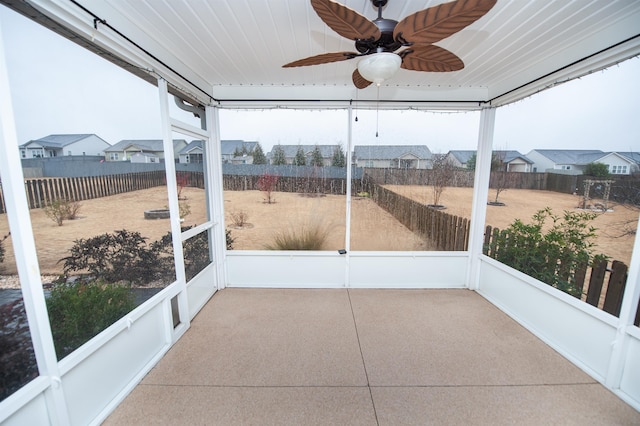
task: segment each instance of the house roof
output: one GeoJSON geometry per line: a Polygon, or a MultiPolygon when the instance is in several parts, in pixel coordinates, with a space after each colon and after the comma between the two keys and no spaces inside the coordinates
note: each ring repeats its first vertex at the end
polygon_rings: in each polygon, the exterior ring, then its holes
{"type": "Polygon", "coordinates": [[[106,144],[109,144],[94,134],[52,134],[36,140],[32,140],[24,144],[20,145],[20,148],[24,148],[33,143],[36,143],[44,147],[53,148],[61,148],[70,144],[80,141],[89,137],[94,136],[101,140],[106,144]]]}
{"type": "MultiPolygon", "coordinates": [[[[520,159],[525,162],[529,164],[535,163],[518,151],[514,150],[494,150],[492,154],[499,156],[502,162],[509,163],[516,159],[520,159]]],[[[452,150],[448,152],[455,157],[461,164],[466,164],[469,160],[477,152],[474,150],[452,150]]]]}
{"type": "Polygon", "coordinates": [[[572,150],[550,149],[537,149],[532,151],[538,153],[547,158],[556,164],[587,164],[595,161],[606,154],[600,150],[572,150]]]}
{"type": "MultiPolygon", "coordinates": [[[[307,0],[285,0],[217,1],[214,7],[207,1],[177,2],[173,0],[131,1],[107,0],[103,1],[75,0],[60,8],[59,1],[45,0],[4,2],[10,7],[155,84],[159,74],[169,83],[169,90],[197,103],[233,107],[302,103],[317,105],[319,100],[329,104],[347,105],[357,97],[359,105],[379,103],[384,109],[411,105],[448,108],[455,106],[478,109],[484,105],[498,106],[521,99],[558,83],[587,74],[640,54],[640,2],[631,0],[552,1],[546,0],[509,1],[499,0],[488,13],[469,26],[435,43],[460,57],[466,67],[455,72],[420,72],[403,69],[382,84],[379,91],[373,85],[357,92],[350,80],[359,58],[306,67],[282,68],[283,64],[302,58],[330,52],[355,51],[354,42],[338,35],[321,20],[307,0]]],[[[445,0],[390,0],[382,10],[383,17],[398,20],[445,0]]],[[[370,0],[335,0],[371,20],[377,18],[377,11],[370,0]]]]}
{"type": "Polygon", "coordinates": [[[310,155],[314,150],[317,146],[323,158],[329,158],[333,156],[335,152],[335,150],[339,148],[339,145],[313,145],[309,144],[299,145],[285,145],[279,144],[274,146],[268,154],[270,158],[273,154],[273,150],[277,147],[281,147],[285,155],[286,158],[294,157],[300,147],[306,155],[310,155]]]}
{"type": "Polygon", "coordinates": [[[640,152],[618,152],[616,153],[628,159],[632,162],[634,162],[639,165],[640,165],[640,152]]]}
{"type": "MultiPolygon", "coordinates": [[[[119,152],[124,151],[130,149],[136,149],[141,151],[145,151],[158,152],[163,151],[163,141],[160,139],[154,139],[152,140],[122,140],[108,148],[103,151],[108,152],[119,152]]],[[[186,140],[182,139],[173,139],[174,148],[186,143],[186,140]]]]}
{"type": "Polygon", "coordinates": [[[458,161],[462,164],[466,164],[472,156],[476,154],[477,150],[450,150],[449,153],[451,155],[458,161]]]}
{"type": "Polygon", "coordinates": [[[250,153],[254,150],[258,143],[254,141],[234,140],[221,140],[221,155],[233,155],[238,150],[242,150],[244,146],[249,153],[250,153]]]}
{"type": "Polygon", "coordinates": [[[420,159],[431,159],[432,153],[426,145],[359,145],[354,147],[354,154],[357,160],[386,160],[397,159],[407,155],[412,155],[420,159]]]}
{"type": "Polygon", "coordinates": [[[189,144],[179,151],[179,154],[188,154],[193,151],[197,149],[198,149],[202,150],[203,146],[203,141],[201,140],[194,140],[189,143],[189,144]]]}

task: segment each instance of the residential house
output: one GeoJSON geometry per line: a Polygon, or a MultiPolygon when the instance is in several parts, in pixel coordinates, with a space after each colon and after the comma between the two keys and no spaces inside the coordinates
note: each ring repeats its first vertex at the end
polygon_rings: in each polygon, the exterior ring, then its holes
{"type": "Polygon", "coordinates": [[[534,162],[534,171],[551,171],[572,174],[582,174],[587,164],[594,163],[602,163],[607,165],[611,174],[618,174],[628,175],[640,169],[640,164],[638,161],[640,155],[632,152],[621,153],[615,152],[604,152],[600,150],[575,150],[537,149],[530,151],[526,156],[534,162]]]}
{"type": "MultiPolygon", "coordinates": [[[[533,167],[533,161],[517,151],[511,150],[497,150],[492,152],[503,165],[503,171],[516,172],[531,172],[533,167]]],[[[452,150],[448,152],[447,157],[456,166],[462,168],[468,168],[468,161],[476,154],[476,150],[452,150]]]]}
{"type": "Polygon", "coordinates": [[[597,159],[596,162],[605,164],[609,167],[609,172],[614,175],[628,175],[640,171],[640,153],[628,152],[610,152],[604,154],[601,158],[597,159]]]}
{"type": "Polygon", "coordinates": [[[222,163],[227,164],[253,164],[253,158],[252,153],[258,143],[254,141],[234,140],[221,140],[221,149],[222,163]]]}
{"type": "Polygon", "coordinates": [[[354,147],[354,152],[352,162],[358,167],[387,168],[420,169],[426,169],[431,168],[431,161],[432,153],[426,145],[360,145],[354,147]]]}
{"type": "Polygon", "coordinates": [[[627,158],[632,162],[631,166],[630,173],[636,173],[640,172],[640,152],[617,152],[618,154],[623,156],[627,158]]]}
{"type": "MultiPolygon", "coordinates": [[[[160,139],[152,140],[123,140],[104,150],[106,161],[121,161],[144,162],[159,162],[157,161],[145,161],[151,158],[157,158],[159,161],[164,159],[164,154],[163,141],[160,139]],[[146,154],[145,159],[139,155],[132,159],[135,154],[146,154]]],[[[183,139],[173,139],[174,151],[174,157],[178,159],[178,154],[183,148],[187,146],[187,142],[183,139]]]]}
{"type": "Polygon", "coordinates": [[[179,163],[185,164],[192,163],[203,163],[204,153],[202,140],[195,140],[192,141],[178,153],[179,157],[179,163]]]}
{"type": "Polygon", "coordinates": [[[95,134],[54,134],[42,138],[30,141],[19,146],[21,158],[25,159],[30,158],[44,158],[64,156],[80,156],[85,155],[100,156],[104,155],[104,151],[111,145],[95,134]]]}
{"type": "MultiPolygon", "coordinates": [[[[296,145],[279,145],[274,146],[274,148],[279,147],[283,150],[287,164],[292,164],[297,153],[300,148],[303,150],[305,157],[306,164],[309,165],[312,159],[313,151],[317,148],[319,149],[323,159],[324,166],[330,166],[332,163],[334,155],[337,149],[341,149],[340,145],[311,145],[307,144],[303,145],[300,144],[296,145]]],[[[268,163],[272,162],[274,150],[272,149],[267,155],[268,163]]]]}

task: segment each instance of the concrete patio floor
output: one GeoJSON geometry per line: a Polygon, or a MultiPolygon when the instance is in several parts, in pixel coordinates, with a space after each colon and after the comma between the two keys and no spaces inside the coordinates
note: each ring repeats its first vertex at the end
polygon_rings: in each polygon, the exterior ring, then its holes
{"type": "Polygon", "coordinates": [[[477,294],[467,290],[356,290],[226,289],[218,292],[193,321],[190,329],[103,424],[110,425],[156,424],[179,425],[314,425],[532,424],[621,425],[640,424],[640,414],[477,294]]]}

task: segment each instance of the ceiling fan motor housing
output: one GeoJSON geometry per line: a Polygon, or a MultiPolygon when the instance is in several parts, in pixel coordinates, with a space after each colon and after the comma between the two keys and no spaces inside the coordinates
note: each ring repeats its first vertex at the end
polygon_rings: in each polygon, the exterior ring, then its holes
{"type": "Polygon", "coordinates": [[[381,31],[381,37],[377,40],[356,40],[355,47],[361,53],[366,54],[380,52],[393,52],[402,46],[402,44],[394,39],[393,32],[398,21],[384,18],[379,18],[372,21],[381,31]]]}

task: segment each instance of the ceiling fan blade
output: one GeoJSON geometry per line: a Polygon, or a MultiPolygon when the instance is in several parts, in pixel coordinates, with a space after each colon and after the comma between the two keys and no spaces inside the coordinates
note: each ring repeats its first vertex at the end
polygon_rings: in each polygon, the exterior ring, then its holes
{"type": "Polygon", "coordinates": [[[403,39],[409,42],[424,44],[431,44],[450,36],[471,24],[483,16],[495,5],[497,0],[457,0],[426,9],[420,11],[408,16],[398,23],[394,30],[394,39],[403,39]]]}
{"type": "Polygon", "coordinates": [[[443,48],[434,45],[414,46],[409,49],[407,54],[403,56],[401,67],[408,70],[432,72],[445,72],[456,71],[464,68],[464,63],[460,58],[451,52],[443,48]]]}
{"type": "Polygon", "coordinates": [[[330,0],[311,0],[311,4],[318,15],[329,27],[342,36],[352,40],[373,38],[373,40],[378,40],[382,34],[374,23],[354,10],[330,0]]]}
{"type": "Polygon", "coordinates": [[[283,68],[316,65],[340,61],[351,59],[359,54],[352,52],[334,52],[332,53],[327,53],[313,56],[305,58],[283,65],[283,68]]]}
{"type": "Polygon", "coordinates": [[[357,68],[353,72],[352,76],[352,80],[357,89],[361,89],[365,88],[372,84],[372,82],[368,80],[365,79],[359,72],[357,68]]]}

